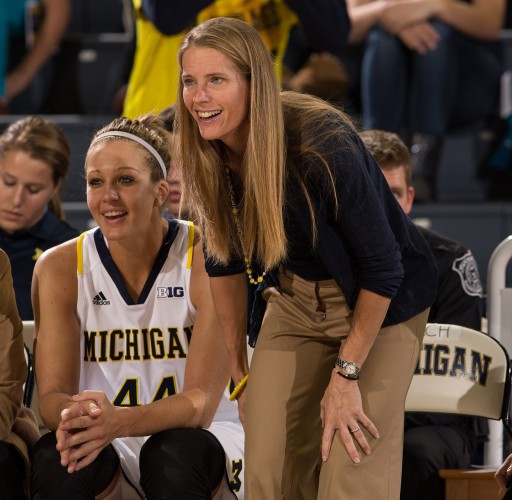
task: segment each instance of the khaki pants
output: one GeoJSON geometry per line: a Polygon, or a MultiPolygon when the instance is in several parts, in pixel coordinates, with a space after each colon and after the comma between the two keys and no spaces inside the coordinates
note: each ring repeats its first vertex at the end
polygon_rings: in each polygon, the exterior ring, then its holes
{"type": "Polygon", "coordinates": [[[356,465],[352,463],[339,436],[335,434],[329,459],[318,472],[321,439],[320,402],[328,383],[341,342],[345,342],[353,315],[334,280],[315,282],[306,281],[287,271],[281,277],[281,293],[274,289],[266,291],[268,306],[251,363],[250,379],[247,386],[245,496],[246,500],[312,500],[317,498],[324,500],[399,500],[402,462],[404,403],[413,373],[424,332],[428,310],[404,323],[381,330],[362,369],[359,383],[365,412],[379,430],[380,437],[377,441],[366,433],[373,453],[369,456],[361,455],[361,462],[356,465]]]}

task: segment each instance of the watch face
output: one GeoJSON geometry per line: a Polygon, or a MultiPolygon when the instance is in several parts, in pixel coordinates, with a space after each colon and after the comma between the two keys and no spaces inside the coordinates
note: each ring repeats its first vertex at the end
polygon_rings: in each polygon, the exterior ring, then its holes
{"type": "Polygon", "coordinates": [[[335,365],[340,367],[343,373],[339,373],[352,379],[359,379],[359,373],[360,369],[355,362],[345,361],[338,358],[335,363],[335,365]]]}
{"type": "Polygon", "coordinates": [[[356,368],[353,363],[348,363],[345,365],[345,369],[348,374],[355,374],[356,372],[356,368]]]}

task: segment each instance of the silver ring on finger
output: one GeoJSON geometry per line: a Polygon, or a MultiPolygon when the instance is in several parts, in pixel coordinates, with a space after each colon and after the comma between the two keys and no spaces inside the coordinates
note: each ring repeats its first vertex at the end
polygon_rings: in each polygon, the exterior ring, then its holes
{"type": "Polygon", "coordinates": [[[349,428],[349,432],[352,433],[358,432],[360,429],[359,425],[358,427],[357,425],[356,428],[352,429],[349,428]]]}

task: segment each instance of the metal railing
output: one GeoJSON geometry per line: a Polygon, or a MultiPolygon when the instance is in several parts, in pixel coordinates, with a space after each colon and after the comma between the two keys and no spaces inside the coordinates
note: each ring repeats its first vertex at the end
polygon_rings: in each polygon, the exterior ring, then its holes
{"type": "MultiPolygon", "coordinates": [[[[509,236],[495,248],[490,258],[488,268],[488,282],[487,286],[488,304],[487,316],[488,320],[488,333],[503,344],[508,353],[512,353],[512,288],[506,288],[506,275],[507,267],[512,257],[512,236],[509,236]]],[[[489,435],[484,451],[484,464],[489,465],[498,465],[502,463],[504,450],[503,443],[504,436],[502,423],[498,421],[489,421],[489,435]]]]}

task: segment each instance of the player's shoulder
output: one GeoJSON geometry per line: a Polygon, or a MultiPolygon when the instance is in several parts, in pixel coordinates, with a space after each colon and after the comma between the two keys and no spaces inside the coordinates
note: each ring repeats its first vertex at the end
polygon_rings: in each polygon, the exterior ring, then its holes
{"type": "Polygon", "coordinates": [[[77,244],[78,238],[74,238],[44,251],[38,259],[36,263],[36,273],[57,273],[62,274],[71,270],[72,269],[74,274],[76,272],[77,254],[77,244]]]}

